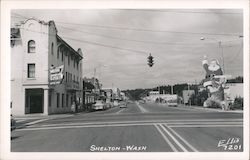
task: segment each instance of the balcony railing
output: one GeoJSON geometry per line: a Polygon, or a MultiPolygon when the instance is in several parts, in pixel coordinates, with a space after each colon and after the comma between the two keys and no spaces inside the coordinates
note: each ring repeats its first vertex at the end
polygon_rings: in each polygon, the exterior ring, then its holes
{"type": "Polygon", "coordinates": [[[79,90],[80,88],[79,83],[77,82],[66,82],[65,85],[67,90],[79,90]]]}

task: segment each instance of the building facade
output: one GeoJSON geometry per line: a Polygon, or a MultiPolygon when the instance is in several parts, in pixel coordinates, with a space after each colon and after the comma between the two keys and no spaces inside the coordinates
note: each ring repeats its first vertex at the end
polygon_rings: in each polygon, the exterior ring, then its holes
{"type": "Polygon", "coordinates": [[[45,22],[32,18],[24,21],[17,25],[11,27],[11,97],[12,115],[23,115],[37,113],[48,115],[49,114],[70,112],[70,107],[74,102],[80,106],[82,95],[82,78],[82,54],[81,49],[75,50],[59,36],[58,36],[56,27],[54,21],[45,22]],[[63,78],[59,84],[50,85],[50,69],[60,66],[63,66],[63,78]]]}

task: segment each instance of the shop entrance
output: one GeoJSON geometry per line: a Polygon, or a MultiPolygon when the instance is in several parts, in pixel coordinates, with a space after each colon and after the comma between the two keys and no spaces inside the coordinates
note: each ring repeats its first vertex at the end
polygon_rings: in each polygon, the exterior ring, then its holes
{"type": "Polygon", "coordinates": [[[43,89],[26,89],[25,92],[25,112],[26,114],[35,113],[43,113],[43,105],[44,93],[43,89]]]}

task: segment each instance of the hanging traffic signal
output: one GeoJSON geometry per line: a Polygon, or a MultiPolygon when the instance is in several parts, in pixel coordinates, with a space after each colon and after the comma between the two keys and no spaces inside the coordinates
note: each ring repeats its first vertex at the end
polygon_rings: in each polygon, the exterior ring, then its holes
{"type": "Polygon", "coordinates": [[[148,57],[148,63],[149,67],[152,67],[154,63],[153,60],[153,56],[151,56],[151,53],[148,57]]]}

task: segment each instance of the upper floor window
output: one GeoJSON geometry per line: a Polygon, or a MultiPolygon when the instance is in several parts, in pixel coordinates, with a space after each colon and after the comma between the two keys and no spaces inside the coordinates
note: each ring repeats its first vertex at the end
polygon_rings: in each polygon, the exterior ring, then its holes
{"type": "Polygon", "coordinates": [[[28,53],[35,53],[36,46],[35,45],[35,41],[34,40],[30,40],[29,42],[28,40],[28,53]]]}
{"type": "Polygon", "coordinates": [[[64,60],[64,51],[62,50],[61,52],[62,56],[61,59],[63,63],[64,60]]]}
{"type": "Polygon", "coordinates": [[[75,59],[73,59],[73,66],[75,69],[75,59]]]}
{"type": "Polygon", "coordinates": [[[57,53],[57,59],[59,59],[60,48],[58,48],[57,53]]]}
{"type": "Polygon", "coordinates": [[[51,47],[51,53],[53,56],[54,52],[54,44],[52,42],[51,47]]]}
{"type": "Polygon", "coordinates": [[[67,83],[68,79],[68,72],[66,72],[66,79],[65,79],[67,83]]]}
{"type": "Polygon", "coordinates": [[[27,74],[28,78],[35,78],[35,64],[28,64],[28,73],[27,71],[28,75],[27,74]]]}
{"type": "Polygon", "coordinates": [[[70,55],[68,55],[68,65],[70,65],[70,55]]]}

